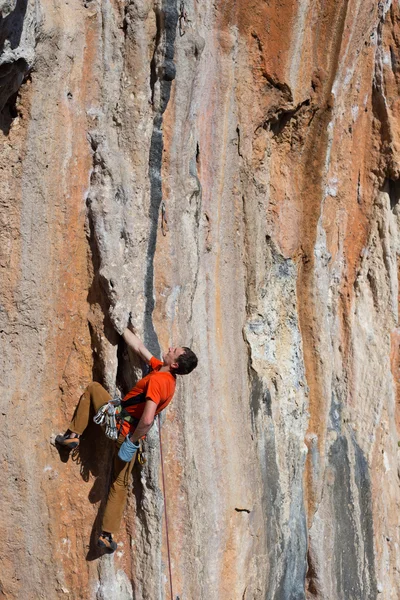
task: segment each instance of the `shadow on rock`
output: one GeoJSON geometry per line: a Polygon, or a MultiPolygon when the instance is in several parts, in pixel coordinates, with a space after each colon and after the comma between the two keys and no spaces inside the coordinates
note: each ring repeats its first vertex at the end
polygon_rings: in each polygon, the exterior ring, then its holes
{"type": "Polygon", "coordinates": [[[93,525],[90,538],[89,545],[89,549],[86,558],[87,561],[91,561],[96,560],[109,553],[108,551],[98,547],[97,542],[102,530],[101,526],[107,499],[106,495],[102,500],[99,508],[98,513],[93,525]]]}
{"type": "Polygon", "coordinates": [[[19,46],[21,39],[23,30],[25,14],[26,14],[28,4],[28,0],[17,0],[15,7],[4,17],[0,13],[0,53],[3,52],[6,40],[8,40],[9,47],[14,50],[19,46]]]}
{"type": "Polygon", "coordinates": [[[6,136],[8,135],[12,120],[17,116],[15,107],[16,95],[26,76],[29,70],[29,66],[27,61],[24,57],[24,52],[26,52],[26,41],[20,46],[26,13],[28,4],[28,0],[17,0],[15,7],[5,16],[2,14],[7,11],[5,6],[2,7],[3,11],[0,14],[0,128],[6,136]]]}
{"type": "Polygon", "coordinates": [[[56,443],[56,447],[59,453],[61,461],[65,463],[70,459],[79,467],[81,477],[85,482],[89,481],[91,477],[94,478],[93,485],[88,495],[89,503],[96,504],[100,502],[98,513],[93,525],[86,560],[90,561],[98,559],[106,553],[104,550],[97,547],[97,541],[101,531],[101,525],[107,499],[111,474],[113,451],[113,442],[106,437],[101,427],[97,425],[93,422],[93,414],[90,414],[89,423],[85,431],[80,437],[79,445],[71,451],[67,448],[56,443]]]}
{"type": "MultiPolygon", "coordinates": [[[[96,480],[94,485],[98,486],[97,478],[104,481],[108,480],[109,469],[113,448],[113,443],[105,436],[101,427],[93,423],[93,416],[91,413],[88,426],[80,438],[79,446],[71,452],[71,459],[79,466],[82,479],[87,483],[92,475],[96,480]]],[[[91,502],[94,503],[98,501],[98,499],[91,502]]]]}
{"type": "Polygon", "coordinates": [[[71,451],[67,448],[58,444],[59,443],[54,443],[55,447],[58,451],[61,462],[66,463],[67,463],[70,457],[71,451]]]}

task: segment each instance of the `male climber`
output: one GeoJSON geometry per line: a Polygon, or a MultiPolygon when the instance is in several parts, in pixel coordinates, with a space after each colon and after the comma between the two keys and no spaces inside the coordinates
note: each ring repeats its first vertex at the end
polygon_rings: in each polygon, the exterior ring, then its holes
{"type": "MultiPolygon", "coordinates": [[[[144,345],[142,341],[131,330],[126,329],[123,334],[123,338],[130,348],[144,360],[151,368],[150,373],[140,380],[122,400],[122,409],[117,416],[118,435],[116,434],[112,481],[102,522],[102,532],[98,540],[98,546],[111,553],[118,547],[111,535],[118,532],[126,502],[129,479],[139,447],[139,440],[146,435],[153,423],[155,416],[169,405],[175,391],[176,383],[176,376],[190,373],[197,365],[198,360],[193,351],[185,347],[170,348],[163,358],[163,362],[155,358],[144,345]]],[[[56,437],[57,443],[70,449],[78,447],[80,436],[88,425],[91,406],[98,415],[108,407],[113,411],[113,401],[110,395],[99,383],[93,382],[86,389],[80,399],[67,432],[56,437]]]]}

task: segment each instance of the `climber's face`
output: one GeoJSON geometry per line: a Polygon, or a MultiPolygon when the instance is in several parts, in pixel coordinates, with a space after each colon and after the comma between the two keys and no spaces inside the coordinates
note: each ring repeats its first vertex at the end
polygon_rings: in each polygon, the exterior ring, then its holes
{"type": "Polygon", "coordinates": [[[177,360],[180,355],[184,354],[185,350],[181,347],[170,347],[168,351],[168,352],[163,355],[163,359],[164,365],[169,366],[177,366],[177,360]]]}

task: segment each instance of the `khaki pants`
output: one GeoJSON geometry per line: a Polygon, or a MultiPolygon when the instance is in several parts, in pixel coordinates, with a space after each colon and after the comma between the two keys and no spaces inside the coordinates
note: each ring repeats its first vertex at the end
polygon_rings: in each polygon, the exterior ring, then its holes
{"type": "MultiPolygon", "coordinates": [[[[136,458],[136,454],[128,464],[118,458],[118,451],[124,439],[124,435],[119,437],[115,444],[113,464],[112,483],[109,492],[102,524],[102,530],[110,533],[114,533],[118,532],[126,502],[130,476],[136,458]]],[[[111,397],[108,393],[99,383],[93,382],[86,389],[80,399],[74,415],[69,427],[72,432],[79,434],[83,433],[88,424],[89,420],[91,405],[96,413],[102,405],[109,401],[111,397]]]]}

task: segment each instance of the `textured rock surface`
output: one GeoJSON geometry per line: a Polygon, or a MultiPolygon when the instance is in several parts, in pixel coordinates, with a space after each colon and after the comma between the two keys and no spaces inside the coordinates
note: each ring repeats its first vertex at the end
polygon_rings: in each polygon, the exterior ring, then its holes
{"type": "Polygon", "coordinates": [[[129,315],[155,354],[171,343],[193,345],[201,366],[180,384],[163,429],[174,594],[182,600],[397,599],[400,573],[399,523],[400,331],[398,309],[400,164],[399,145],[400,10],[398,2],[365,0],[185,2],[186,21],[174,0],[1,0],[0,9],[1,210],[0,215],[1,462],[2,468],[0,526],[2,533],[0,596],[6,598],[169,599],[157,426],[149,437],[147,467],[136,470],[117,553],[98,559],[94,544],[109,477],[110,446],[90,427],[74,460],[63,462],[49,440],[65,426],[84,387],[94,377],[111,391],[127,389],[140,374],[140,364],[128,354],[112,324],[123,327],[129,315]]]}

